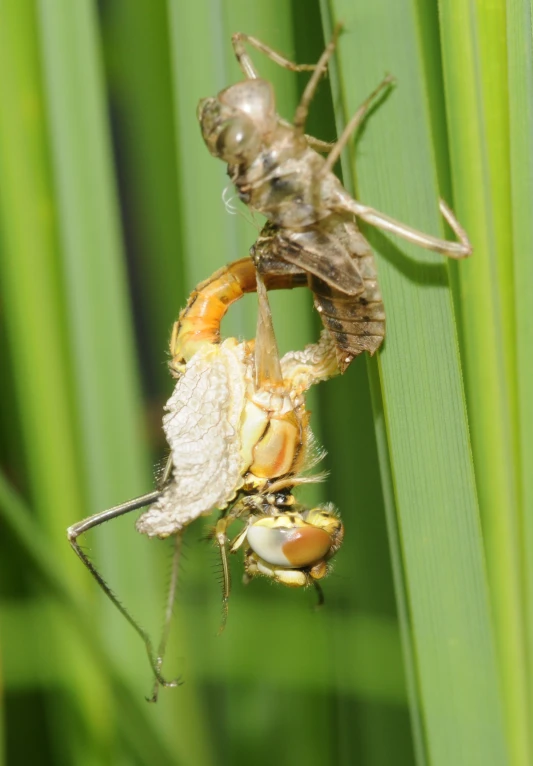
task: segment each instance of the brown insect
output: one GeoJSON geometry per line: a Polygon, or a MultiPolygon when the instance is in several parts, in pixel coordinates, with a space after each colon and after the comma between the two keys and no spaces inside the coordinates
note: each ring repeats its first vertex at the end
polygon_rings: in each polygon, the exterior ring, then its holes
{"type": "MultiPolygon", "coordinates": [[[[156,699],[159,685],[174,686],[180,681],[166,681],[161,672],[173,606],[183,530],[194,520],[217,509],[222,511],[212,535],[220,550],[223,574],[224,621],[231,587],[227,554],[243,549],[245,581],[261,575],[291,587],[315,586],[321,599],[320,580],[328,573],[330,560],[342,543],[343,524],[331,504],[308,509],[296,502],[292,489],[301,484],[320,480],[324,477],[303,475],[325,454],[314,447],[304,395],[307,388],[338,373],[334,344],[325,330],[319,342],[279,359],[265,286],[248,257],[216,272],[211,278],[197,286],[172,330],[170,369],[178,381],[166,407],[163,426],[171,452],[159,489],[76,523],[66,531],[72,547],[94,578],[144,641],[156,682],[152,699],[156,699]],[[135,523],[138,531],[150,537],[176,537],[175,552],[163,636],[156,656],[149,636],[118,599],[78,543],[78,536],[106,521],[148,506],[135,523]],[[236,338],[220,339],[220,322],[231,304],[247,292],[257,291],[259,308],[256,340],[239,342],[236,338]],[[228,541],[227,531],[238,520],[243,524],[235,539],[228,541]]],[[[300,281],[266,276],[267,288],[298,286],[300,281]]]]}
{"type": "Polygon", "coordinates": [[[306,274],[315,298],[316,307],[335,340],[340,370],[344,371],[354,357],[364,351],[374,353],[381,344],[385,333],[385,316],[372,250],[355,223],[357,218],[423,247],[453,258],[465,258],[473,252],[468,237],[445,202],[440,200],[440,211],[460,241],[447,241],[418,231],[352,198],[332,171],[341,152],[379,94],[392,85],[392,77],[386,77],[358,109],[335,144],[328,144],[305,134],[305,124],[312,97],[334,51],[340,27],[336,27],[333,37],[316,65],[296,65],[255,38],[241,33],[233,35],[232,42],[237,60],[247,79],[220,92],[216,97],[200,100],[198,115],[204,140],[210,152],[228,163],[228,173],[242,201],[252,209],[267,216],[268,222],[252,252],[258,270],[265,275],[271,273],[306,274]],[[314,70],[296,110],[292,124],[284,120],[276,113],[275,95],[271,84],[261,78],[245,48],[245,42],[281,66],[292,71],[314,70]],[[318,151],[329,153],[326,159],[318,151]]]}

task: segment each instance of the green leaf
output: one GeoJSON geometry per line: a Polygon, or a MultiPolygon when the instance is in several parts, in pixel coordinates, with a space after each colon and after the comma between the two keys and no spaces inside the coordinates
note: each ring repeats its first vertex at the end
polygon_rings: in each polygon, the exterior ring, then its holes
{"type": "Polygon", "coordinates": [[[523,339],[531,320],[516,313],[517,299],[529,274],[520,272],[528,257],[519,233],[528,229],[524,209],[515,210],[517,175],[525,179],[522,130],[532,130],[521,111],[517,129],[517,88],[527,88],[525,81],[518,85],[516,62],[508,72],[507,59],[520,53],[520,69],[528,70],[523,48],[525,39],[517,29],[518,6],[513,25],[506,28],[506,3],[499,2],[487,7],[475,2],[464,4],[451,1],[440,3],[445,92],[448,117],[453,185],[457,210],[474,242],[475,257],[459,271],[466,391],[495,627],[506,722],[513,764],[529,764],[532,757],[528,684],[524,607],[529,601],[524,590],[523,573],[528,568],[526,551],[521,542],[524,507],[521,503],[520,473],[523,469],[520,439],[529,432],[526,419],[528,407],[521,381],[521,399],[518,403],[517,365],[528,364],[523,339]],[[510,85],[514,102],[514,130],[511,136],[509,117],[510,85]],[[457,45],[466,52],[459,66],[456,54],[457,45]],[[514,157],[514,169],[508,161],[514,157]]]}
{"type": "MultiPolygon", "coordinates": [[[[505,749],[476,494],[451,296],[448,286],[447,267],[439,257],[406,245],[401,240],[366,230],[378,254],[379,273],[387,312],[387,339],[378,360],[381,391],[375,391],[376,417],[383,417],[387,444],[382,444],[382,460],[388,458],[398,519],[399,545],[404,565],[406,597],[411,619],[415,678],[419,689],[419,704],[429,764],[504,763],[505,749]]],[[[438,81],[427,84],[423,38],[438,19],[420,14],[416,5],[407,1],[394,4],[378,2],[358,13],[350,2],[323,3],[337,19],[343,19],[345,32],[339,45],[340,113],[344,121],[388,70],[397,78],[398,86],[370,118],[358,146],[357,185],[359,199],[430,234],[439,232],[436,152],[447,149],[432,142],[428,89],[438,87],[438,81]]]]}

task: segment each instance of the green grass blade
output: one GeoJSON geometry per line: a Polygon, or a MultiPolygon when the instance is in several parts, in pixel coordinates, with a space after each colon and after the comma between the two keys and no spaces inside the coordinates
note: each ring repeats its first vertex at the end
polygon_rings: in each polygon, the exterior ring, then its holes
{"type": "MultiPolygon", "coordinates": [[[[516,376],[516,310],[514,289],[518,276],[514,271],[526,256],[524,249],[513,259],[513,241],[509,122],[508,113],[507,48],[523,50],[518,41],[506,35],[506,3],[500,2],[488,7],[476,2],[460,3],[449,0],[440,3],[444,69],[454,193],[457,212],[472,238],[476,255],[459,273],[467,398],[495,625],[506,721],[513,763],[526,764],[531,762],[530,725],[532,712],[528,709],[523,606],[525,602],[522,581],[521,519],[517,473],[520,469],[518,425],[516,376]],[[456,52],[458,47],[466,53],[459,67],[456,52]]],[[[528,358],[522,345],[521,364],[528,358]]],[[[516,164],[518,145],[513,150],[516,164]]]]}
{"type": "Polygon", "coordinates": [[[116,0],[101,7],[101,22],[111,110],[115,123],[115,143],[117,170],[123,207],[125,242],[129,254],[134,304],[138,327],[143,327],[142,346],[143,377],[150,393],[169,390],[171,381],[164,360],[168,335],[187,294],[184,278],[181,239],[183,227],[180,211],[173,112],[169,40],[168,15],[165,3],[154,3],[149,0],[116,0]]]}
{"type": "Polygon", "coordinates": [[[385,419],[384,416],[378,365],[372,360],[368,360],[367,367],[372,395],[372,406],[375,417],[375,428],[389,540],[392,574],[394,581],[399,627],[401,636],[407,697],[409,704],[415,759],[418,766],[423,766],[427,763],[424,725],[419,697],[416,650],[414,643],[413,629],[411,624],[400,537],[394,492],[394,486],[385,419]]]}
{"type": "MultiPolygon", "coordinates": [[[[43,5],[41,17],[42,40],[67,294],[70,320],[70,335],[84,464],[87,468],[87,492],[92,512],[109,506],[150,488],[141,422],[138,373],[136,369],[109,131],[107,120],[100,45],[94,3],[43,5]]],[[[107,526],[98,537],[101,568],[122,600],[149,626],[158,626],[165,580],[157,575],[163,551],[149,547],[132,531],[128,536],[120,524],[107,526]]],[[[142,648],[126,622],[104,600],[103,611],[106,639],[113,646],[116,662],[141,684],[150,682],[142,648]]],[[[166,734],[188,762],[209,763],[202,736],[193,737],[203,727],[193,686],[174,698],[174,711],[187,725],[192,737],[186,741],[168,729],[166,734]]],[[[147,707],[145,714],[157,720],[156,712],[147,707]]]]}
{"type": "Polygon", "coordinates": [[[531,2],[524,0],[507,3],[508,59],[510,121],[511,196],[512,204],[514,251],[514,284],[516,308],[516,324],[518,403],[518,420],[520,444],[519,481],[523,531],[522,552],[525,578],[523,601],[527,630],[527,643],[529,712],[533,709],[533,558],[533,475],[531,468],[533,461],[533,401],[531,395],[533,388],[533,309],[530,292],[533,281],[533,224],[531,216],[533,205],[533,162],[531,150],[533,139],[533,39],[531,34],[533,11],[531,2]]]}
{"type": "Polygon", "coordinates": [[[82,450],[89,473],[87,477],[91,507],[101,507],[110,497],[103,478],[125,493],[141,489],[145,457],[140,446],[139,393],[125,284],[124,265],[108,124],[103,86],[98,34],[93,3],[85,0],[74,5],[70,3],[43,4],[40,17],[44,68],[54,172],[58,203],[59,225],[64,263],[66,292],[70,320],[69,337],[74,358],[74,377],[83,435],[82,450]],[[102,444],[102,434],[108,430],[107,438],[102,444]],[[132,476],[136,477],[136,484],[131,485],[132,476]]]}
{"type": "MultiPolygon", "coordinates": [[[[480,533],[478,524],[476,495],[451,298],[447,285],[446,268],[437,257],[369,231],[369,236],[378,253],[380,277],[388,316],[388,337],[379,361],[385,419],[415,647],[421,707],[430,764],[504,763],[505,753],[480,533]]],[[[388,70],[398,78],[398,87],[368,122],[363,139],[358,145],[357,178],[360,199],[425,231],[439,231],[437,169],[432,143],[421,35],[428,20],[418,15],[416,3],[405,2],[393,4],[378,1],[356,10],[350,2],[330,2],[334,17],[344,21],[346,32],[340,43],[339,64],[345,120],[388,70]]]]}
{"type": "MultiPolygon", "coordinates": [[[[79,574],[65,544],[66,509],[81,509],[80,476],[77,465],[76,433],[71,420],[70,371],[65,359],[66,337],[49,164],[45,135],[45,119],[39,68],[36,17],[32,3],[4,3],[1,31],[2,76],[0,80],[0,165],[2,180],[0,196],[0,224],[2,255],[0,260],[2,301],[6,311],[6,327],[13,363],[13,391],[17,400],[8,405],[19,410],[29,491],[41,524],[49,530],[58,561],[76,580],[79,574]]],[[[65,646],[60,627],[52,620],[42,628],[54,634],[56,650],[65,660],[59,671],[61,679],[75,678],[78,684],[78,705],[87,721],[87,741],[75,737],[73,711],[60,696],[52,699],[56,754],[63,750],[69,753],[73,763],[78,762],[81,748],[85,748],[88,758],[98,759],[107,745],[109,730],[99,725],[100,711],[93,696],[99,686],[105,698],[105,682],[86,659],[83,649],[65,646]],[[59,733],[59,719],[67,732],[61,743],[59,733]]]]}
{"type": "MultiPolygon", "coordinates": [[[[148,476],[140,439],[139,395],[129,320],[111,157],[93,2],[75,3],[41,4],[39,18],[44,81],[57,209],[62,277],[68,323],[65,328],[72,367],[71,398],[74,407],[86,500],[82,506],[59,505],[54,516],[54,541],[64,549],[65,543],[61,530],[81,516],[105,508],[146,487],[148,476]]],[[[136,578],[138,555],[130,548],[128,558],[113,557],[108,576],[126,601],[134,588],[148,597],[151,582],[150,569],[146,562],[144,579],[136,578]]],[[[108,638],[114,634],[118,661],[135,667],[136,656],[128,643],[121,643],[127,634],[126,627],[119,621],[110,623],[108,638]]],[[[110,527],[99,541],[103,549],[125,551],[116,529],[110,527]]],[[[68,564],[78,579],[86,575],[71,555],[68,564]]]]}

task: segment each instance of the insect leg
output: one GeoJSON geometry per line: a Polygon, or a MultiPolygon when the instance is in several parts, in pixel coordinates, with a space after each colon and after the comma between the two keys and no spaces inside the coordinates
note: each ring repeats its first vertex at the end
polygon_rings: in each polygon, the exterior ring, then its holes
{"type": "Polygon", "coordinates": [[[336,47],[337,41],[342,25],[337,24],[334,29],[332,38],[326,47],[314,69],[314,71],[305,88],[293,119],[293,125],[296,130],[303,134],[310,104],[320,80],[327,70],[328,63],[336,47]]]}
{"type": "Polygon", "coordinates": [[[107,584],[94,564],[84,552],[77,541],[79,536],[89,530],[98,526],[107,521],[154,503],[161,496],[161,490],[155,490],[132,500],[91,516],[69,527],[67,531],[67,536],[73,549],[106,595],[121,613],[144,642],[152,672],[161,686],[172,687],[179,685],[179,678],[168,682],[161,674],[157,662],[154,657],[153,646],[149,635],[133,617],[107,584]]]}
{"type": "Polygon", "coordinates": [[[246,539],[248,531],[248,526],[247,524],[236,537],[229,543],[229,547],[230,553],[236,553],[242,546],[246,539]]]}
{"type": "Polygon", "coordinates": [[[421,247],[434,251],[452,258],[459,259],[472,255],[472,246],[465,231],[461,226],[450,208],[443,200],[439,200],[439,206],[441,213],[450,226],[459,241],[455,242],[446,240],[421,232],[353,199],[347,194],[343,194],[341,205],[343,209],[354,214],[373,226],[395,234],[421,247]]]}
{"type": "MultiPolygon", "coordinates": [[[[308,134],[305,134],[305,138],[309,146],[316,151],[320,153],[326,153],[328,154],[333,151],[336,145],[336,142],[328,142],[317,138],[308,134]]],[[[286,121],[280,120],[281,123],[286,121]]]]}
{"type": "Polygon", "coordinates": [[[389,86],[394,83],[394,79],[391,75],[387,75],[376,88],[359,107],[348,123],[345,127],[341,135],[332,148],[326,161],[321,171],[320,175],[323,179],[327,174],[331,172],[342,151],[350,139],[352,135],[364,119],[376,97],[385,89],[389,86]]]}
{"type": "MultiPolygon", "coordinates": [[[[178,578],[183,536],[180,533],[175,535],[175,541],[172,562],[171,575],[167,598],[165,614],[165,620],[157,654],[157,667],[160,672],[163,661],[169,636],[174,604],[176,595],[177,582],[178,578]]],[[[159,686],[159,681],[156,677],[154,684],[152,696],[148,701],[152,702],[156,702],[158,698],[159,686]]]]}
{"type": "MultiPolygon", "coordinates": [[[[327,153],[332,152],[336,145],[335,141],[331,142],[325,141],[308,134],[305,134],[306,141],[311,148],[320,153],[327,153]]],[[[284,118],[278,117],[279,124],[289,128],[293,128],[293,124],[284,118]]]]}
{"type": "Polygon", "coordinates": [[[228,604],[231,586],[230,572],[228,563],[226,546],[227,542],[226,529],[231,521],[231,517],[222,517],[217,523],[215,529],[215,538],[218,544],[221,558],[223,578],[223,590],[222,595],[223,599],[222,608],[222,619],[219,634],[223,631],[227,622],[228,608],[228,604]]]}
{"type": "Polygon", "coordinates": [[[324,605],[325,601],[324,593],[322,588],[319,582],[313,579],[313,585],[317,594],[317,604],[315,605],[315,609],[319,609],[324,605]]]}
{"type": "Polygon", "coordinates": [[[232,44],[234,52],[242,72],[248,79],[255,79],[259,77],[258,73],[249,55],[246,51],[244,45],[246,43],[265,55],[275,63],[284,68],[296,72],[311,71],[315,69],[317,65],[296,64],[287,59],[282,55],[256,38],[242,33],[236,33],[232,35],[232,44]]]}
{"type": "MultiPolygon", "coordinates": [[[[220,518],[215,527],[214,537],[219,547],[222,565],[223,581],[223,590],[222,594],[223,598],[222,619],[219,634],[223,631],[227,621],[229,597],[231,588],[231,578],[227,555],[227,547],[228,543],[227,530],[230,525],[238,518],[244,514],[249,513],[249,509],[244,498],[235,503],[228,513],[220,518]]],[[[236,542],[232,541],[232,546],[236,542]]]]}

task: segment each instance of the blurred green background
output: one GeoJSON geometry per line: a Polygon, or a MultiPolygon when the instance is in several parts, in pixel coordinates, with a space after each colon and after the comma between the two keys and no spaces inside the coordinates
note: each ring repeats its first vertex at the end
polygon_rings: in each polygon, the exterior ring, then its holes
{"type": "MultiPolygon", "coordinates": [[[[331,764],[456,766],[533,764],[531,744],[533,533],[533,354],[533,223],[533,79],[530,1],[522,0],[322,0],[3,0],[0,17],[0,764],[331,764]],[[165,453],[160,416],[173,385],[166,367],[169,330],[192,287],[220,266],[246,254],[261,222],[248,214],[229,216],[222,200],[226,168],[206,152],[197,126],[196,103],[241,78],[229,42],[234,31],[251,33],[298,62],[316,62],[336,20],[345,23],[338,54],[313,106],[308,131],[329,141],[387,71],[397,76],[397,86],[372,113],[342,160],[343,179],[360,199],[424,231],[445,235],[436,207],[439,194],[451,202],[476,251],[469,263],[454,264],[366,228],[377,259],[388,319],[387,340],[378,358],[356,360],[346,375],[312,391],[313,429],[328,451],[329,480],[304,499],[334,501],[346,522],[346,539],[325,588],[326,608],[314,611],[315,593],[291,591],[264,581],[241,585],[242,562],[235,556],[228,625],[220,637],[220,576],[217,552],[205,538],[205,522],[193,524],[186,535],[173,630],[164,674],[183,676],[183,687],[162,692],[157,706],[145,703],[152,681],[142,642],[100,592],[69,547],[64,530],[77,520],[150,490],[165,453]]],[[[161,628],[172,546],[136,535],[133,515],[105,525],[81,540],[119,597],[156,639],[161,628]]],[[[281,349],[299,348],[319,333],[309,294],[296,291],[271,297],[281,349]]],[[[254,53],[260,73],[275,84],[279,113],[290,119],[307,77],[292,75],[254,53]]],[[[224,334],[250,337],[255,328],[254,296],[249,296],[229,311],[224,334]]]]}

